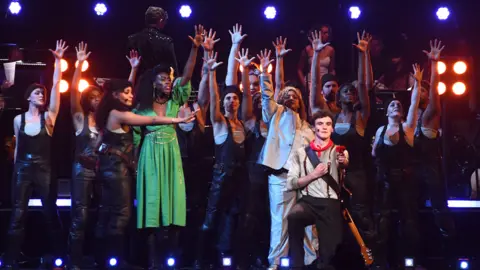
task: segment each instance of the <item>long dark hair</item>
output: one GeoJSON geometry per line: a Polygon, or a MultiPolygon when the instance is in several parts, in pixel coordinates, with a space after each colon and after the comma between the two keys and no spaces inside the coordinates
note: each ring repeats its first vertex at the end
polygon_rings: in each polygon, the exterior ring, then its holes
{"type": "Polygon", "coordinates": [[[102,89],[94,85],[92,85],[88,87],[81,93],[80,104],[84,113],[88,113],[92,109],[90,103],[90,96],[96,91],[100,93],[102,93],[102,89]]]}
{"type": "MultiPolygon", "coordinates": [[[[170,67],[166,64],[160,64],[150,70],[148,70],[140,77],[135,90],[134,104],[133,105],[135,109],[142,110],[152,108],[155,99],[154,97],[155,93],[154,84],[157,74],[161,73],[165,73],[170,74],[170,67]]],[[[173,86],[173,82],[176,80],[172,80],[172,88],[173,86]]]]}
{"type": "Polygon", "coordinates": [[[130,108],[122,103],[112,95],[116,92],[118,93],[124,91],[124,89],[128,87],[132,87],[132,85],[129,81],[121,79],[112,79],[105,82],[103,86],[104,91],[104,95],[101,100],[99,104],[98,108],[95,114],[95,119],[97,127],[101,130],[105,128],[107,123],[108,118],[110,111],[115,110],[124,111],[128,111],[130,108]]]}

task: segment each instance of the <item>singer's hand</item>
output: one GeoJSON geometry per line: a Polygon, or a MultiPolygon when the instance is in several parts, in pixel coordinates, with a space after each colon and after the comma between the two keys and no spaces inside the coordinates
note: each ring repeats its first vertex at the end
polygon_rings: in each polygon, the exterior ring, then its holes
{"type": "Polygon", "coordinates": [[[324,163],[319,163],[321,164],[318,164],[313,173],[315,174],[313,175],[317,178],[321,177],[327,174],[328,172],[328,165],[324,163]]]}

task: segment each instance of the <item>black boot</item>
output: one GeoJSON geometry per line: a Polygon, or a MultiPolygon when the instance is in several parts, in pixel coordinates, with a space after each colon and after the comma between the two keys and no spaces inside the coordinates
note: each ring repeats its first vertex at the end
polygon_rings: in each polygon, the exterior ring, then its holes
{"type": "Polygon", "coordinates": [[[193,269],[197,270],[201,270],[205,268],[203,268],[204,252],[206,248],[205,243],[205,239],[208,231],[204,230],[200,230],[198,234],[195,253],[195,260],[193,264],[193,269]]]}
{"type": "Polygon", "coordinates": [[[141,267],[136,266],[128,264],[125,258],[125,242],[124,235],[113,235],[109,237],[109,254],[112,256],[108,256],[114,258],[115,258],[117,264],[115,268],[117,269],[134,270],[143,270],[143,268],[141,267]]]}
{"type": "Polygon", "coordinates": [[[69,252],[70,252],[69,256],[68,269],[73,270],[79,270],[82,263],[83,255],[83,240],[81,239],[74,239],[70,238],[69,245],[69,252]]]}
{"type": "Polygon", "coordinates": [[[147,237],[148,255],[149,266],[148,269],[151,270],[159,270],[160,266],[159,257],[157,236],[155,232],[150,232],[147,237]]]}
{"type": "Polygon", "coordinates": [[[18,267],[17,260],[20,253],[22,243],[24,238],[23,234],[9,234],[7,238],[7,249],[3,257],[2,264],[2,269],[19,269],[18,267]]]}
{"type": "Polygon", "coordinates": [[[94,268],[98,269],[102,269],[106,268],[108,261],[107,263],[107,258],[105,250],[107,246],[106,243],[106,238],[104,237],[97,237],[95,241],[94,254],[94,268]]]}

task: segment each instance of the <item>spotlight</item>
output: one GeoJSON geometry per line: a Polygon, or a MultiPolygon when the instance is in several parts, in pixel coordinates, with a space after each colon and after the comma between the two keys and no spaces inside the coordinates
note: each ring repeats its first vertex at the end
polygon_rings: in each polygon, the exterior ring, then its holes
{"type": "Polygon", "coordinates": [[[264,14],[267,19],[274,19],[276,16],[276,8],[272,6],[269,6],[265,8],[264,14]]]}
{"type": "Polygon", "coordinates": [[[463,95],[466,91],[466,85],[462,82],[456,82],[452,87],[453,93],[456,95],[463,95]]]}
{"type": "Polygon", "coordinates": [[[447,68],[445,63],[441,61],[440,61],[438,62],[437,63],[437,70],[439,74],[441,74],[445,73],[447,68]]]}
{"type": "Polygon", "coordinates": [[[12,15],[18,15],[20,12],[22,8],[19,2],[17,1],[12,1],[9,6],[9,10],[12,15]]]}
{"type": "Polygon", "coordinates": [[[94,8],[95,13],[99,16],[103,16],[107,11],[107,7],[105,3],[102,3],[100,2],[96,4],[94,8]]]}
{"type": "MultiPolygon", "coordinates": [[[[82,65],[81,71],[84,72],[89,68],[89,64],[88,61],[85,60],[82,65]]],[[[79,63],[78,60],[75,63],[75,68],[77,68],[79,63]]]]}
{"type": "Polygon", "coordinates": [[[78,86],[78,90],[79,92],[83,92],[85,89],[89,87],[89,85],[88,81],[87,81],[83,79],[82,78],[79,82],[78,86]]]}
{"type": "Polygon", "coordinates": [[[175,259],[171,257],[167,259],[167,264],[169,267],[173,267],[175,264],[175,259]]]}
{"type": "Polygon", "coordinates": [[[61,258],[57,258],[54,262],[55,264],[55,266],[60,267],[63,265],[63,260],[61,258]]]}
{"type": "MultiPolygon", "coordinates": [[[[61,64],[61,72],[65,72],[68,68],[68,63],[65,59],[61,59],[60,66],[61,64]]],[[[55,66],[56,68],[56,63],[55,66]]]]}
{"type": "Polygon", "coordinates": [[[192,12],[192,10],[190,6],[188,5],[182,5],[179,10],[179,12],[182,18],[189,18],[192,12]]]}
{"type": "Polygon", "coordinates": [[[270,73],[271,73],[273,69],[273,65],[271,64],[270,63],[267,69],[267,72],[270,73]]]}
{"type": "Polygon", "coordinates": [[[465,73],[467,69],[467,66],[465,62],[461,61],[457,61],[454,65],[453,68],[455,73],[460,75],[465,73]]]}
{"type": "Polygon", "coordinates": [[[441,82],[440,81],[437,88],[438,92],[439,95],[443,95],[446,91],[446,87],[445,83],[441,82]]]}
{"type": "Polygon", "coordinates": [[[67,81],[62,79],[60,82],[60,93],[64,93],[68,91],[69,87],[69,85],[67,81]]]}
{"type": "Polygon", "coordinates": [[[114,267],[117,265],[117,259],[115,258],[110,258],[108,262],[109,264],[109,266],[114,267]]]}
{"type": "Polygon", "coordinates": [[[287,268],[290,267],[289,258],[281,258],[280,261],[280,266],[283,267],[287,268]]]}
{"type": "Polygon", "coordinates": [[[361,11],[359,7],[357,6],[353,6],[349,8],[349,14],[351,19],[358,19],[360,17],[361,13],[361,11]]]}
{"type": "Polygon", "coordinates": [[[2,260],[0,258],[0,268],[2,265],[2,260]]]}
{"type": "Polygon", "coordinates": [[[437,10],[436,14],[439,20],[444,20],[448,19],[448,18],[450,14],[450,12],[448,8],[446,7],[441,7],[437,10]]]}
{"type": "Polygon", "coordinates": [[[470,260],[466,259],[462,258],[464,259],[459,259],[458,262],[459,262],[458,265],[459,269],[469,269],[469,261],[470,260]]]}
{"type": "Polygon", "coordinates": [[[232,259],[229,257],[225,257],[222,259],[222,263],[224,267],[226,266],[228,267],[232,265],[232,259]]]}
{"type": "Polygon", "coordinates": [[[405,261],[404,266],[407,267],[414,267],[415,265],[414,259],[412,258],[405,258],[405,261]]]}

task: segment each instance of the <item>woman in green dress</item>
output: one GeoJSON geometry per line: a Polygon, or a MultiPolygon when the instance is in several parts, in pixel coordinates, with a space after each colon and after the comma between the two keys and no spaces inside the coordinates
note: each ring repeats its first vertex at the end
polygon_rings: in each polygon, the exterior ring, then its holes
{"type": "MultiPolygon", "coordinates": [[[[184,176],[182,166],[180,151],[176,134],[175,125],[170,125],[138,127],[134,129],[134,144],[138,148],[137,187],[136,193],[137,201],[137,229],[148,229],[149,269],[159,269],[159,264],[157,250],[157,243],[159,238],[158,228],[168,227],[169,238],[173,240],[174,247],[170,247],[174,252],[178,251],[178,241],[179,227],[184,227],[186,223],[186,200],[184,176]]],[[[138,87],[136,101],[137,105],[134,113],[146,116],[157,116],[176,117],[180,108],[189,98],[191,91],[191,85],[190,81],[195,65],[198,48],[202,44],[204,37],[203,26],[195,27],[195,38],[189,37],[193,43],[188,60],[184,69],[183,76],[178,78],[172,83],[169,66],[161,64],[157,66],[152,70],[145,73],[140,80],[138,87]]]]}

